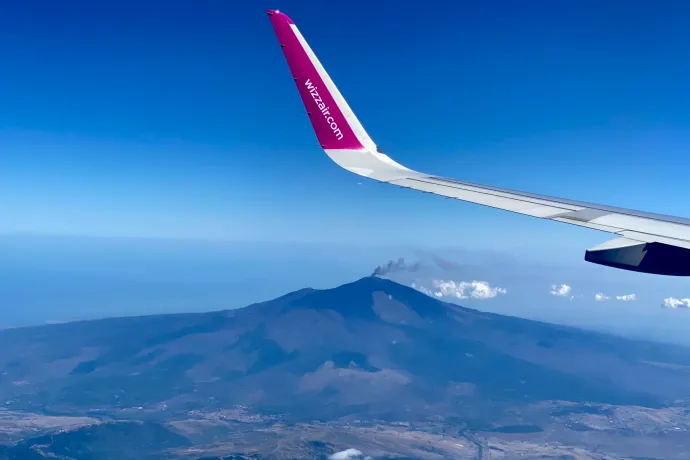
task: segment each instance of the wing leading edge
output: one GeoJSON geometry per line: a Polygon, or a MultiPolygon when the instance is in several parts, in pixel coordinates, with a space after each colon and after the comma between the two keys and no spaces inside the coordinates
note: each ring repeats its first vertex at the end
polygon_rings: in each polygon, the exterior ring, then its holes
{"type": "Polygon", "coordinates": [[[270,9],[268,14],[320,145],[331,159],[346,170],[365,177],[390,184],[526,215],[563,222],[618,235],[614,239],[586,251],[585,260],[595,263],[633,271],[676,276],[690,276],[690,219],[668,216],[558,198],[470,183],[414,171],[396,162],[386,155],[380,152],[348,105],[292,20],[286,14],[270,9]]]}

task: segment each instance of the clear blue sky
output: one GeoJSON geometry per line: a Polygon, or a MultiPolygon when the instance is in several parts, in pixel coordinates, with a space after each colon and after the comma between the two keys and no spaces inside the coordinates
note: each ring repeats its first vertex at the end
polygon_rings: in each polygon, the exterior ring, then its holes
{"type": "MultiPolygon", "coordinates": [[[[392,7],[372,2],[322,3],[281,0],[277,2],[180,1],[152,2],[118,1],[6,2],[0,12],[0,233],[200,239],[278,243],[291,241],[351,244],[488,248],[531,254],[535,260],[586,265],[582,260],[585,248],[604,242],[609,235],[368,182],[337,167],[320,150],[264,10],[277,7],[293,18],[374,140],[397,161],[419,170],[485,184],[688,217],[687,167],[690,149],[690,4],[681,2],[616,1],[438,2],[392,7]]],[[[636,284],[662,284],[667,281],[604,269],[595,273],[636,284]]],[[[688,292],[672,289],[649,298],[656,309],[662,295],[688,296],[688,292]]]]}

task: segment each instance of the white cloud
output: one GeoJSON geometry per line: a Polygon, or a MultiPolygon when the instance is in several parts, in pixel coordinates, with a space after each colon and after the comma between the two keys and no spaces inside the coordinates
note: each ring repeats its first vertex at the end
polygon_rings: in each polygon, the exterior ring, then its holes
{"type": "MultiPolygon", "coordinates": [[[[556,296],[562,297],[566,297],[571,293],[572,289],[572,287],[566,284],[561,284],[559,285],[552,285],[551,287],[550,294],[556,296]]],[[[571,295],[570,299],[574,298],[571,295]]]]}
{"type": "Polygon", "coordinates": [[[631,294],[616,296],[616,300],[625,301],[635,301],[636,299],[636,294],[632,293],[634,294],[631,294]]]}
{"type": "Polygon", "coordinates": [[[499,287],[492,287],[488,281],[460,281],[458,282],[450,280],[432,280],[432,289],[412,283],[412,287],[428,295],[439,298],[444,297],[454,297],[460,299],[466,299],[470,298],[480,300],[484,300],[494,298],[500,294],[506,294],[508,289],[499,287]]]}
{"type": "Polygon", "coordinates": [[[418,290],[423,293],[433,297],[442,297],[442,293],[440,292],[436,292],[423,286],[419,285],[414,282],[411,285],[411,287],[418,290]]]}
{"type": "MultiPolygon", "coordinates": [[[[615,296],[615,299],[619,301],[633,301],[637,300],[636,294],[632,293],[634,294],[620,295],[615,296]]],[[[595,297],[595,300],[601,302],[610,300],[610,297],[603,293],[596,293],[594,297],[595,297]]]]}
{"type": "Polygon", "coordinates": [[[690,298],[684,298],[680,299],[678,298],[670,297],[664,299],[663,307],[672,309],[683,308],[690,308],[690,298]]]}
{"type": "Polygon", "coordinates": [[[364,459],[364,454],[359,450],[352,448],[351,448],[335,453],[329,456],[329,460],[343,460],[360,459],[364,459]]]}

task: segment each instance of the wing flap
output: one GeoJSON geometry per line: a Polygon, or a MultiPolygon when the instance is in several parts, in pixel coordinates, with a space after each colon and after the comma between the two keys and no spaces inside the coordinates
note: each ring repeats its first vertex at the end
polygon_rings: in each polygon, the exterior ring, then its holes
{"type": "Polygon", "coordinates": [[[597,224],[631,230],[652,235],[658,235],[674,239],[686,240],[690,240],[690,227],[677,224],[672,222],[668,222],[631,215],[613,213],[593,219],[591,222],[597,224]]]}
{"type": "Polygon", "coordinates": [[[686,239],[681,239],[671,238],[663,235],[643,233],[633,230],[626,230],[624,229],[616,233],[626,238],[642,242],[646,242],[650,243],[657,242],[669,245],[690,249],[690,241],[686,239]]]}

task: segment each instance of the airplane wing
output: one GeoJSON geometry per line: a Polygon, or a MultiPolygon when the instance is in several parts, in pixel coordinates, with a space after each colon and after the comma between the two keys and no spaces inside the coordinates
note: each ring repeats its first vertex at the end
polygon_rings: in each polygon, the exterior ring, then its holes
{"type": "Polygon", "coordinates": [[[668,216],[558,198],[476,184],[412,170],[396,162],[378,149],[361,124],[292,20],[286,14],[270,9],[268,14],[320,145],[331,159],[346,170],[365,177],[390,184],[540,218],[553,220],[611,233],[617,235],[614,239],[586,251],[585,260],[595,263],[633,271],[678,276],[690,276],[690,219],[668,216]]]}

